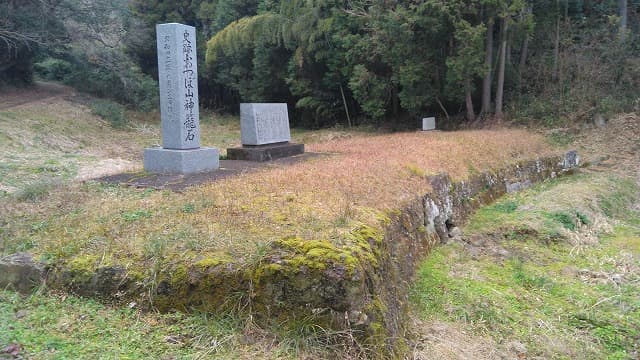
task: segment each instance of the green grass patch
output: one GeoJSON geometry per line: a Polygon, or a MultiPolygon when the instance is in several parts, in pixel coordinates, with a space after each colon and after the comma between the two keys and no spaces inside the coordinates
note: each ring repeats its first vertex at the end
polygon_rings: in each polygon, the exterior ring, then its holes
{"type": "Polygon", "coordinates": [[[417,166],[413,164],[405,164],[404,167],[411,176],[416,176],[421,178],[425,177],[426,174],[424,170],[417,166]]]}
{"type": "Polygon", "coordinates": [[[616,186],[615,191],[598,196],[598,205],[607,216],[611,218],[621,217],[622,218],[627,218],[628,210],[638,199],[638,193],[636,189],[636,186],[632,179],[620,179],[620,182],[616,186]]]}
{"type": "Polygon", "coordinates": [[[134,222],[140,220],[140,219],[151,218],[152,214],[151,211],[145,210],[136,210],[132,211],[124,212],[120,215],[125,221],[130,222],[134,222]]]}
{"type": "Polygon", "coordinates": [[[547,141],[552,145],[556,146],[561,147],[567,146],[573,143],[575,140],[574,136],[570,134],[565,131],[556,131],[550,133],[547,137],[547,141]]]}
{"type": "Polygon", "coordinates": [[[551,230],[542,231],[545,226],[576,232],[579,224],[593,226],[592,216],[603,217],[606,207],[594,210],[593,204],[606,198],[619,204],[633,204],[627,200],[636,198],[638,189],[630,186],[626,180],[589,175],[570,180],[557,180],[520,193],[510,195],[493,205],[482,208],[474,215],[465,231],[497,240],[492,246],[499,246],[508,256],[497,257],[490,251],[472,257],[460,244],[447,245],[436,249],[420,267],[417,280],[411,291],[411,300],[419,316],[428,321],[441,321],[453,323],[479,336],[491,336],[498,345],[516,341],[526,345],[528,357],[550,359],[631,359],[637,353],[640,336],[640,286],[637,275],[640,267],[640,215],[629,208],[618,209],[617,214],[625,213],[624,218],[616,218],[617,224],[610,233],[600,232],[600,243],[577,245],[562,241],[550,242],[544,240],[551,230]],[[557,194],[558,190],[574,189],[569,202],[557,194]]]}
{"type": "Polygon", "coordinates": [[[576,230],[576,224],[575,220],[573,216],[565,212],[559,211],[561,212],[556,212],[545,214],[546,217],[562,225],[566,229],[572,231],[576,230]]]}
{"type": "Polygon", "coordinates": [[[116,308],[102,304],[94,300],[70,295],[62,295],[40,292],[30,296],[23,296],[8,290],[0,290],[0,350],[11,344],[20,345],[19,356],[30,359],[247,359],[251,358],[268,359],[288,359],[351,358],[343,346],[349,340],[347,334],[328,331],[315,325],[312,319],[302,318],[261,328],[254,324],[249,313],[245,312],[212,314],[199,312],[162,314],[137,310],[134,305],[116,308]]]}
{"type": "Polygon", "coordinates": [[[195,212],[196,211],[195,204],[191,203],[187,204],[186,204],[182,207],[181,211],[184,213],[190,214],[195,212]]]}
{"type": "Polygon", "coordinates": [[[518,205],[515,201],[509,200],[510,201],[506,201],[498,203],[494,206],[495,211],[507,214],[513,213],[517,209],[518,205]]]}
{"type": "Polygon", "coordinates": [[[530,273],[525,267],[521,261],[516,260],[511,266],[514,281],[521,286],[527,289],[544,289],[549,287],[553,285],[551,281],[547,277],[534,274],[530,273]]]}
{"type": "Polygon", "coordinates": [[[579,211],[576,211],[576,216],[582,225],[590,225],[591,223],[591,222],[588,217],[588,216],[579,211]]]}
{"type": "Polygon", "coordinates": [[[242,329],[240,320],[231,316],[214,317],[203,314],[186,315],[177,313],[163,315],[151,313],[146,314],[126,308],[116,309],[105,306],[92,300],[71,296],[61,296],[42,294],[24,297],[10,291],[0,291],[0,347],[12,344],[19,344],[22,348],[21,355],[27,358],[50,359],[91,359],[200,358],[208,356],[230,358],[233,346],[242,329]]]}
{"type": "Polygon", "coordinates": [[[27,201],[32,202],[36,202],[43,199],[48,195],[55,185],[49,180],[42,180],[27,185],[20,191],[16,195],[16,200],[23,202],[27,201]]]}

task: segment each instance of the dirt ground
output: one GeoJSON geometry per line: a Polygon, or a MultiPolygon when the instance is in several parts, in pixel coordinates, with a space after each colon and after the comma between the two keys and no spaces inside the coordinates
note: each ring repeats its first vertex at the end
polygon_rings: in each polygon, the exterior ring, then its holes
{"type": "Polygon", "coordinates": [[[0,110],[5,110],[13,107],[30,103],[36,101],[40,101],[48,99],[62,98],[74,95],[75,91],[74,89],[60,84],[45,82],[36,82],[36,86],[20,88],[7,88],[0,90],[0,110]]]}
{"type": "Polygon", "coordinates": [[[169,189],[175,191],[180,191],[189,187],[217,181],[226,178],[244,175],[265,167],[283,167],[310,159],[328,155],[324,154],[307,152],[303,154],[291,157],[278,159],[267,162],[255,162],[239,160],[220,160],[220,168],[213,172],[184,175],[152,174],[124,172],[106,176],[95,179],[95,180],[107,183],[120,184],[138,188],[169,189]]]}

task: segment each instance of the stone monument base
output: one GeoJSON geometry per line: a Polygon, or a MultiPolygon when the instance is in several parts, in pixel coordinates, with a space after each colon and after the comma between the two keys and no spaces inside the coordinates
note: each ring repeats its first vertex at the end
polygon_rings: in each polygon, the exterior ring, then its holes
{"type": "Polygon", "coordinates": [[[185,150],[166,149],[157,147],[159,148],[148,148],[144,150],[144,170],[152,173],[175,174],[190,174],[211,171],[219,168],[219,151],[215,148],[201,148],[185,150]]]}
{"type": "Polygon", "coordinates": [[[227,158],[231,160],[243,160],[261,162],[302,154],[304,153],[304,144],[296,143],[289,143],[287,142],[281,143],[251,146],[252,145],[244,145],[238,148],[231,148],[227,149],[227,158]]]}

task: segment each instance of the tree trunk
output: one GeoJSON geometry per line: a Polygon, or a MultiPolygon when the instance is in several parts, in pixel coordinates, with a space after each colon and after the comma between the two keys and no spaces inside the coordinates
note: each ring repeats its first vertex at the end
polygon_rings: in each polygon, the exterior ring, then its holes
{"type": "Polygon", "coordinates": [[[348,108],[342,84],[340,84],[340,90],[342,98],[346,116],[347,118],[347,123],[349,128],[353,127],[352,126],[352,125],[348,108]]]}
{"type": "Polygon", "coordinates": [[[625,38],[627,29],[628,11],[627,12],[628,6],[628,1],[626,0],[619,0],[620,22],[620,37],[624,42],[625,38]]]}
{"type": "Polygon", "coordinates": [[[467,80],[465,86],[466,90],[465,101],[467,113],[467,120],[470,122],[474,121],[476,118],[473,106],[472,94],[471,93],[469,80],[467,80]]]}
{"type": "MultiPolygon", "coordinates": [[[[530,34],[528,30],[525,34],[521,48],[519,62],[517,72],[517,95],[521,97],[522,91],[522,75],[525,71],[528,54],[529,43],[530,39],[530,34]]],[[[527,6],[524,11],[526,16],[531,16],[532,12],[532,6],[527,6]]]]}
{"type": "Polygon", "coordinates": [[[506,59],[507,39],[508,17],[506,16],[502,19],[501,30],[501,44],[498,73],[498,79],[496,95],[496,107],[495,111],[496,117],[501,118],[503,117],[503,105],[504,85],[505,75],[506,59]]]}
{"type": "Polygon", "coordinates": [[[394,85],[396,84],[392,85],[392,107],[394,116],[398,116],[400,107],[399,104],[398,89],[396,85],[394,85]]]}
{"type": "Polygon", "coordinates": [[[510,65],[511,65],[511,41],[507,40],[506,45],[506,59],[505,64],[510,65]]]}
{"type": "Polygon", "coordinates": [[[491,86],[492,74],[493,52],[493,37],[494,21],[492,17],[487,23],[487,29],[485,55],[485,68],[487,72],[484,77],[483,81],[482,92],[482,101],[480,114],[490,113],[491,97],[491,86]]]}
{"type": "Polygon", "coordinates": [[[553,57],[552,74],[552,80],[556,81],[558,80],[559,56],[560,31],[560,24],[561,18],[559,0],[556,1],[557,9],[557,14],[556,31],[554,43],[553,57]]]}
{"type": "Polygon", "coordinates": [[[522,44],[518,69],[518,76],[517,83],[518,89],[517,91],[518,95],[521,95],[522,81],[522,75],[525,69],[528,54],[529,38],[529,34],[526,34],[522,44]]]}
{"type": "Polygon", "coordinates": [[[9,61],[8,63],[4,64],[0,64],[0,73],[1,73],[9,69],[15,65],[16,65],[17,62],[15,60],[13,61],[9,61]]]}
{"type": "Polygon", "coordinates": [[[590,17],[593,4],[592,5],[592,0],[583,0],[583,12],[585,17],[590,17]]]}

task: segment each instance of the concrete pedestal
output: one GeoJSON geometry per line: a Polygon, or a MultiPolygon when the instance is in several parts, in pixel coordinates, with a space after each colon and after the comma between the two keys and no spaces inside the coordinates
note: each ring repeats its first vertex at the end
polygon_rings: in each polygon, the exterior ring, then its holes
{"type": "Polygon", "coordinates": [[[244,160],[260,162],[268,161],[281,158],[302,154],[304,153],[304,144],[294,143],[290,143],[282,143],[263,145],[253,146],[245,145],[239,148],[231,148],[227,149],[227,158],[231,160],[244,160]]]}
{"type": "Polygon", "coordinates": [[[159,148],[147,148],[144,152],[144,170],[153,173],[176,174],[191,174],[205,172],[215,170],[219,168],[219,151],[215,148],[201,148],[186,150],[179,150],[159,148]]]}

